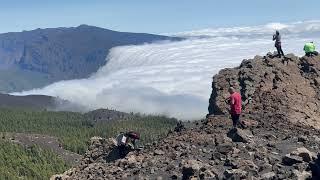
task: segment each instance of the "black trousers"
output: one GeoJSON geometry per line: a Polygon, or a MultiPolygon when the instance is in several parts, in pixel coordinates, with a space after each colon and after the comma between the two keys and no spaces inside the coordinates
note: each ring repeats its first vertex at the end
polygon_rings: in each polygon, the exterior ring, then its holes
{"type": "Polygon", "coordinates": [[[233,123],[233,127],[237,128],[236,127],[240,124],[240,114],[231,114],[231,116],[233,123]]]}
{"type": "Polygon", "coordinates": [[[282,54],[282,56],[285,56],[281,46],[280,44],[275,46],[277,48],[278,56],[280,59],[282,54]]]}

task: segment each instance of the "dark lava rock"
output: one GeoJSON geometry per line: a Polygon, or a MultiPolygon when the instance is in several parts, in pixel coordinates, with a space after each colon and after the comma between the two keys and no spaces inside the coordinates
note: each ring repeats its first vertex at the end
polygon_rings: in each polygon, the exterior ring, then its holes
{"type": "Polygon", "coordinates": [[[224,172],[225,178],[230,179],[244,179],[246,178],[248,173],[247,172],[240,169],[234,169],[228,170],[228,169],[224,172]]]}
{"type": "Polygon", "coordinates": [[[313,162],[310,163],[310,167],[312,171],[312,175],[314,178],[315,179],[320,179],[320,152],[317,157],[317,160],[313,162]]]}
{"type": "Polygon", "coordinates": [[[160,150],[155,150],[154,153],[154,155],[164,155],[166,153],[164,151],[160,150]]]}
{"type": "Polygon", "coordinates": [[[183,177],[181,178],[186,180],[195,175],[199,172],[200,168],[200,166],[198,162],[194,160],[190,160],[186,162],[187,163],[183,165],[182,171],[183,177]]]}
{"type": "Polygon", "coordinates": [[[261,179],[264,180],[272,180],[276,178],[276,174],[273,172],[270,172],[266,173],[262,175],[261,174],[261,179]]]}
{"type": "Polygon", "coordinates": [[[228,143],[224,144],[221,144],[216,147],[217,152],[221,153],[222,154],[226,155],[233,150],[233,148],[232,144],[226,144],[228,143]]]}
{"type": "Polygon", "coordinates": [[[229,135],[227,136],[233,140],[233,142],[239,142],[248,143],[253,136],[250,131],[246,130],[242,130],[237,128],[234,128],[229,131],[227,135],[229,135]]]}
{"type": "Polygon", "coordinates": [[[303,161],[302,157],[294,155],[286,154],[288,155],[285,155],[282,159],[282,163],[285,165],[291,166],[297,163],[302,163],[303,161]]]}

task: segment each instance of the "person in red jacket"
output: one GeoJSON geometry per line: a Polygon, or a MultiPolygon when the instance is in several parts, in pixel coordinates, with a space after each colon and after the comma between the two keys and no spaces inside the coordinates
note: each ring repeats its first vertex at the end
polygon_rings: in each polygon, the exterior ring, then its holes
{"type": "Polygon", "coordinates": [[[236,92],[234,88],[232,87],[230,87],[228,91],[229,91],[230,95],[229,100],[230,108],[230,112],[232,119],[233,123],[233,127],[235,128],[239,125],[241,125],[240,121],[240,117],[242,109],[242,101],[240,93],[236,92]]]}

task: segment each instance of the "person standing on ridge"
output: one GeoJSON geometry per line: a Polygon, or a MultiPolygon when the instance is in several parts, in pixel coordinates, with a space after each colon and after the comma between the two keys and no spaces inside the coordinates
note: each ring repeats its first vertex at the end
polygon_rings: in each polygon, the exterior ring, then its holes
{"type": "Polygon", "coordinates": [[[273,36],[273,41],[275,41],[275,46],[277,49],[279,59],[280,57],[281,59],[281,55],[285,57],[284,53],[281,46],[281,36],[278,30],[277,30],[275,34],[273,36]]]}
{"type": "Polygon", "coordinates": [[[318,54],[318,52],[314,50],[316,49],[314,42],[313,44],[313,42],[310,42],[306,43],[304,47],[305,55],[309,57],[313,55],[317,56],[318,54]]]}
{"type": "Polygon", "coordinates": [[[238,125],[241,125],[240,121],[240,117],[242,109],[242,101],[240,93],[236,92],[234,88],[232,87],[231,86],[228,90],[230,94],[229,100],[230,108],[230,112],[233,123],[233,127],[236,128],[237,128],[238,125]]]}

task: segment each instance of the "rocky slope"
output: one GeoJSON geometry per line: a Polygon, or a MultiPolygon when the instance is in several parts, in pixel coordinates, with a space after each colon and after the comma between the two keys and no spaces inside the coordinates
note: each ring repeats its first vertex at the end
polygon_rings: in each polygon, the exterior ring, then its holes
{"type": "Polygon", "coordinates": [[[228,91],[228,87],[233,86],[240,90],[246,105],[246,113],[260,115],[262,119],[276,118],[280,120],[287,120],[299,124],[309,125],[319,129],[320,127],[320,88],[320,56],[312,57],[304,57],[300,58],[293,55],[288,55],[286,59],[272,58],[271,54],[263,57],[257,56],[253,59],[243,61],[239,67],[235,68],[222,70],[218,75],[214,76],[212,85],[213,91],[210,99],[209,114],[226,114],[227,106],[224,99],[229,96],[228,91]]]}
{"type": "Polygon", "coordinates": [[[114,147],[110,139],[92,138],[90,147],[80,165],[68,171],[61,175],[54,175],[52,179],[159,179],[189,179],[193,177],[200,179],[250,179],[254,177],[261,179],[295,179],[312,177],[312,169],[316,180],[316,171],[320,172],[318,163],[318,169],[316,170],[315,160],[317,159],[315,152],[317,152],[320,146],[319,131],[302,127],[297,127],[289,123],[280,123],[276,122],[272,125],[262,123],[248,129],[235,132],[229,130],[231,123],[226,117],[222,116],[209,117],[205,122],[200,122],[191,129],[182,130],[181,132],[171,132],[166,139],[147,146],[143,151],[130,153],[123,159],[118,159],[117,151],[113,149],[114,147]]]}
{"type": "Polygon", "coordinates": [[[125,158],[119,158],[117,150],[110,139],[92,138],[89,149],[79,165],[60,175],[55,175],[50,179],[312,179],[320,179],[320,156],[319,152],[320,142],[320,131],[316,129],[317,125],[310,119],[305,119],[306,123],[297,124],[298,120],[289,117],[296,117],[289,113],[295,112],[293,107],[300,106],[302,111],[312,109],[309,107],[302,107],[302,103],[313,102],[311,97],[316,93],[316,83],[311,83],[316,77],[317,57],[312,58],[298,58],[290,55],[286,60],[266,57],[257,57],[252,60],[246,60],[237,68],[224,70],[214,77],[213,88],[209,109],[210,115],[204,120],[194,122],[186,128],[180,124],[163,140],[149,144],[141,151],[130,152],[125,158]],[[246,125],[246,129],[231,129],[231,120],[224,113],[225,104],[221,101],[227,96],[226,91],[230,84],[240,87],[245,100],[252,99],[248,105],[242,119],[246,125]],[[289,98],[293,95],[297,98],[289,98]]]}
{"type": "MultiPolygon", "coordinates": [[[[53,81],[71,79],[84,78],[96,71],[100,67],[106,63],[105,59],[110,49],[116,46],[149,43],[154,41],[165,40],[178,40],[178,38],[174,38],[163,36],[148,34],[119,32],[87,25],[80,25],[82,26],[67,28],[57,28],[39,29],[28,31],[0,34],[0,72],[5,70],[5,74],[12,74],[17,77],[6,76],[6,80],[0,77],[0,82],[3,81],[9,86],[7,90],[20,90],[24,88],[14,80],[18,79],[22,79],[30,84],[36,83],[32,81],[45,81],[41,84],[34,84],[34,86],[40,87],[53,81]],[[37,79],[33,78],[37,75],[37,79]],[[9,73],[13,71],[16,73],[9,73]]],[[[26,84],[26,88],[36,88],[34,87],[26,84]]],[[[4,87],[2,90],[6,90],[4,87]]]]}

